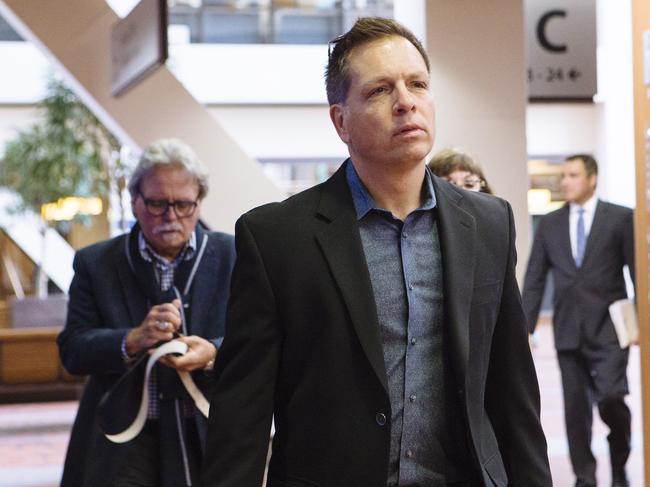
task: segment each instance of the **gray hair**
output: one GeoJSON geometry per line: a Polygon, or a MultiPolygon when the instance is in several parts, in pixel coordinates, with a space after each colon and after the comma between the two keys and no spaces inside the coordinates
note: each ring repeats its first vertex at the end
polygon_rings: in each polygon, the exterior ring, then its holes
{"type": "Polygon", "coordinates": [[[207,193],[209,188],[208,183],[208,173],[205,167],[190,147],[178,139],[169,138],[171,139],[160,139],[155,141],[145,148],[135,169],[128,183],[128,189],[132,199],[135,200],[140,192],[140,185],[143,179],[149,175],[155,168],[175,166],[184,169],[194,177],[199,187],[198,199],[201,200],[207,193]]]}

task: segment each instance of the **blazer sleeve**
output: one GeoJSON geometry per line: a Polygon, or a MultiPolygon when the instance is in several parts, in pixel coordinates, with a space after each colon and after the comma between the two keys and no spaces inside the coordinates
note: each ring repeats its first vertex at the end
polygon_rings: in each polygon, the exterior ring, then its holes
{"type": "Polygon", "coordinates": [[[255,237],[247,224],[244,216],[237,221],[235,237],[237,256],[232,278],[232,285],[226,320],[226,335],[215,364],[215,381],[212,393],[202,481],[204,487],[256,487],[261,485],[267,456],[273,410],[276,378],[282,344],[282,334],[279,328],[275,299],[255,237]]]}
{"type": "Polygon", "coordinates": [[[508,477],[508,484],[514,486],[539,487],[550,487],[552,483],[547,454],[547,445],[540,421],[540,401],[538,383],[526,332],[526,319],[523,311],[515,273],[516,258],[514,222],[511,209],[508,204],[510,236],[509,254],[499,312],[492,341],[486,388],[486,409],[495,432],[501,455],[508,477]]]}
{"type": "Polygon", "coordinates": [[[546,220],[542,219],[535,235],[528,263],[524,281],[523,292],[523,306],[526,318],[529,334],[535,330],[544,293],[547,275],[550,268],[550,264],[545,242],[544,231],[546,220]]]}
{"type": "Polygon", "coordinates": [[[127,369],[121,352],[121,342],[129,328],[110,328],[106,326],[99,309],[97,298],[92,282],[93,276],[91,272],[92,266],[89,262],[91,256],[82,251],[76,254],[73,262],[74,276],[70,287],[67,317],[65,327],[57,338],[60,357],[63,365],[70,374],[81,375],[115,372],[120,374],[127,369]]]}

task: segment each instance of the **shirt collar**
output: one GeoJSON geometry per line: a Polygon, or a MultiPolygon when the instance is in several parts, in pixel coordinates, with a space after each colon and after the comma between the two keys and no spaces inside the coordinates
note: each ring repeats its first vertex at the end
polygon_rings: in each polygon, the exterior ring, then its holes
{"type": "Polygon", "coordinates": [[[572,213],[576,212],[581,208],[585,210],[585,213],[594,214],[597,205],[598,199],[595,194],[581,206],[576,203],[570,203],[570,208],[572,213]]]}
{"type": "MultiPolygon", "coordinates": [[[[358,221],[363,217],[371,210],[388,211],[379,207],[365,187],[351,161],[352,160],[348,160],[346,168],[346,178],[350,189],[358,221]]],[[[430,171],[426,167],[421,197],[422,204],[416,211],[433,209],[436,205],[436,200],[430,171]]]]}
{"type": "Polygon", "coordinates": [[[196,249],[196,232],[192,231],[190,238],[183,249],[174,260],[170,262],[155,251],[146,240],[141,230],[138,234],[138,242],[140,255],[145,261],[150,262],[156,261],[156,263],[163,266],[167,266],[171,265],[175,266],[180,262],[184,260],[188,260],[192,258],[196,249]]]}

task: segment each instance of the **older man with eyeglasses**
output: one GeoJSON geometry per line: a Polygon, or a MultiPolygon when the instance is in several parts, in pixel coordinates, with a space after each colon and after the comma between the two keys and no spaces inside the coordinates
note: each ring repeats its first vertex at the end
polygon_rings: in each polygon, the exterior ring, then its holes
{"type": "Polygon", "coordinates": [[[233,236],[206,230],[199,221],[202,201],[208,190],[206,170],[189,147],[174,138],[155,142],[145,149],[129,183],[133,212],[138,222],[129,233],[78,251],[74,262],[75,276],[71,285],[67,322],[58,340],[62,363],[71,374],[91,375],[82,398],[70,442],[61,486],[189,486],[195,484],[201,461],[206,422],[183,386],[177,371],[189,372],[200,390],[204,390],[224,333],[225,310],[234,258],[233,236]],[[146,388],[149,394],[148,409],[143,429],[130,441],[114,444],[99,428],[96,414],[100,400],[141,357],[146,358],[159,345],[174,338],[188,346],[183,356],[166,355],[154,366],[146,388]]]}

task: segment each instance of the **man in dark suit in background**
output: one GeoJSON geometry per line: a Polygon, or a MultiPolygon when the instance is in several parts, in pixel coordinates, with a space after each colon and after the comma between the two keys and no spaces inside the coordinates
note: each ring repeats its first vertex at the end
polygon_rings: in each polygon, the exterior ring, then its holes
{"type": "Polygon", "coordinates": [[[201,202],[208,190],[207,172],[189,147],[175,139],[163,139],[146,148],[129,183],[133,212],[138,222],[131,232],[80,250],[74,260],[75,275],[71,285],[66,326],[58,338],[62,363],[71,374],[90,375],[72,431],[61,486],[66,487],[135,486],[176,487],[196,484],[207,421],[194,406],[173,369],[190,371],[199,388],[206,389],[206,371],[213,364],[224,333],[225,310],[234,258],[233,236],[205,230],[199,222],[201,202]],[[111,443],[99,430],[95,415],[101,397],[128,368],[132,359],[158,342],[171,340],[175,331],[183,335],[179,339],[190,347],[183,357],[166,357],[154,366],[147,422],[137,438],[123,444],[111,443]]]}
{"type": "Polygon", "coordinates": [[[510,205],[499,198],[461,190],[431,175],[424,166],[436,133],[427,54],[412,33],[390,19],[361,18],[347,34],[334,40],[326,75],[331,119],[351,156],[330,180],[280,203],[266,205],[242,216],[236,226],[237,259],[228,311],[226,337],[216,366],[203,479],[205,487],[259,487],[262,482],[272,415],[276,424],[267,485],[273,487],[491,486],[544,487],[551,485],[545,440],[539,421],[539,396],[515,274],[515,235],[510,205]]]}
{"type": "Polygon", "coordinates": [[[555,343],[563,384],[566,426],[571,460],[579,487],[596,485],[596,461],[591,450],[592,410],[595,401],[602,419],[610,428],[609,442],[612,471],[612,485],[617,487],[629,485],[624,467],[630,452],[631,418],[623,397],[628,393],[626,372],[629,349],[621,349],[607,308],[612,302],[627,297],[623,269],[626,264],[634,277],[633,213],[631,209],[598,200],[595,195],[598,173],[597,163],[592,156],[576,155],[565,160],[560,187],[568,204],[543,217],[539,223],[528,264],[523,293],[524,306],[532,333],[537,321],[548,271],[552,272],[555,288],[553,320],[555,343]]]}

